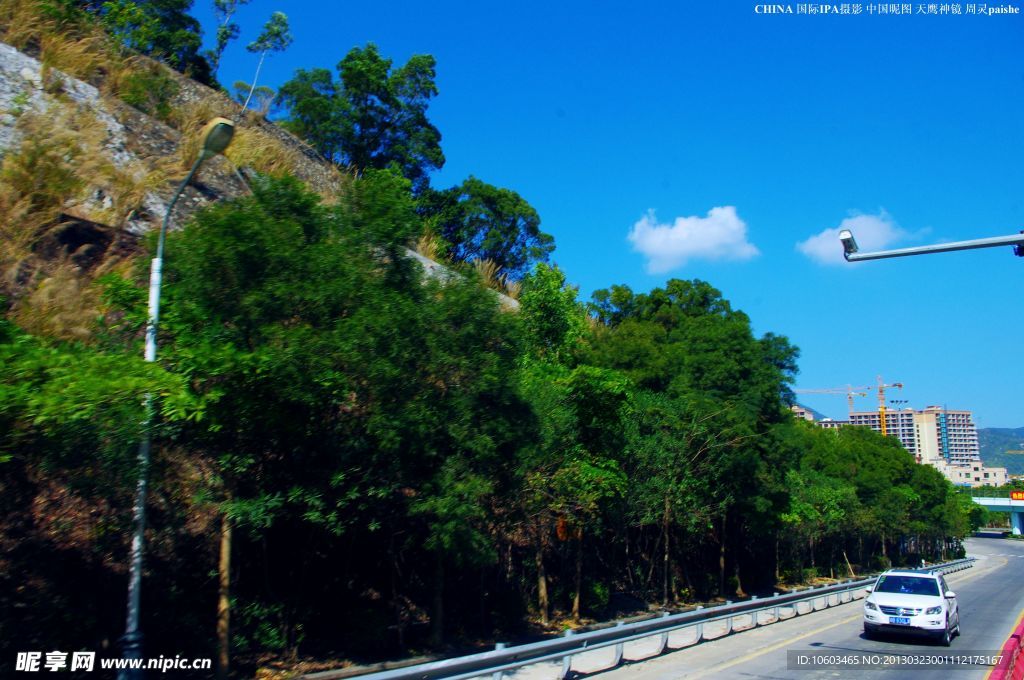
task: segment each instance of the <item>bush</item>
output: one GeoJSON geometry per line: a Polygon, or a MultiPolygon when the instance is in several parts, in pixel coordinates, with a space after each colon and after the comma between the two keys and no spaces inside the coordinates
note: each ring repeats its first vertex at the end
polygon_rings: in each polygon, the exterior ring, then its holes
{"type": "Polygon", "coordinates": [[[178,84],[159,66],[154,64],[146,68],[133,69],[126,72],[117,84],[116,91],[119,98],[126,103],[167,123],[172,115],[171,101],[178,90],[178,84]]]}
{"type": "Polygon", "coordinates": [[[610,590],[607,584],[595,581],[588,584],[585,593],[584,607],[588,610],[593,611],[599,611],[603,610],[608,606],[610,599],[610,590]]]}

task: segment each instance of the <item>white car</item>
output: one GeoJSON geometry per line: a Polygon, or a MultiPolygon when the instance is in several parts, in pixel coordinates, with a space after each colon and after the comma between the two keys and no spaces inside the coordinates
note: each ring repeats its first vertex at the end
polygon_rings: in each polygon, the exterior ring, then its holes
{"type": "Polygon", "coordinates": [[[899,632],[923,633],[940,640],[943,645],[949,646],[953,636],[959,634],[960,624],[956,594],[949,589],[941,575],[928,572],[901,570],[889,570],[879,576],[874,585],[868,588],[868,595],[864,601],[863,620],[865,637],[870,638],[878,633],[899,632]]]}

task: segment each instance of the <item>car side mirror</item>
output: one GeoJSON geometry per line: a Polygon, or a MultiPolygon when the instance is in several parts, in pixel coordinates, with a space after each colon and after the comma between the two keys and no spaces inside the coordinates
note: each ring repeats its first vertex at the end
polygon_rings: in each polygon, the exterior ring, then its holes
{"type": "Polygon", "coordinates": [[[951,591],[946,591],[945,594],[945,598],[950,599],[952,599],[956,597],[956,596],[955,592],[951,591]]]}
{"type": "Polygon", "coordinates": [[[873,592],[873,586],[867,586],[865,589],[866,594],[867,593],[869,593],[873,592]]]}

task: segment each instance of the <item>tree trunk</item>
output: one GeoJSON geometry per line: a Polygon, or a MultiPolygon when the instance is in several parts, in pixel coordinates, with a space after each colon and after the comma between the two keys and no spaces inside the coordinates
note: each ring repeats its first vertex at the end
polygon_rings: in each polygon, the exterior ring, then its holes
{"type": "Polygon", "coordinates": [[[394,534],[392,534],[389,547],[391,562],[392,599],[394,611],[397,643],[399,652],[404,651],[404,632],[403,609],[399,596],[398,590],[399,570],[398,556],[395,552],[394,541],[394,534]]]}
{"type": "Polygon", "coordinates": [[[487,616],[487,598],[486,575],[485,569],[481,567],[479,571],[480,580],[479,595],[479,607],[478,612],[480,629],[483,630],[486,628],[487,616]]]}
{"type": "Polygon", "coordinates": [[[781,579],[780,569],[779,552],[779,539],[777,534],[775,540],[775,558],[774,579],[777,584],[781,579]]]}
{"type": "Polygon", "coordinates": [[[850,578],[855,578],[856,575],[852,566],[849,560],[845,549],[843,549],[842,554],[848,570],[848,574],[850,578]]]}
{"type": "Polygon", "coordinates": [[[267,52],[265,49],[261,54],[254,79],[246,99],[242,107],[243,113],[245,112],[256,87],[260,71],[267,52]]]}
{"type": "Polygon", "coordinates": [[[543,557],[542,541],[538,540],[535,553],[535,562],[537,570],[538,586],[538,606],[542,624],[547,625],[549,622],[549,600],[546,575],[543,557]]]}
{"type": "MultiPolygon", "coordinates": [[[[629,565],[631,564],[631,545],[630,534],[627,530],[625,544],[625,557],[624,564],[629,565]]],[[[630,568],[626,570],[626,574],[630,588],[636,590],[636,580],[634,574],[634,570],[630,568]]],[[[642,537],[642,526],[639,533],[642,537]]]]}
{"type": "Polygon", "coordinates": [[[578,623],[580,619],[580,605],[582,581],[583,549],[583,532],[581,526],[577,531],[576,535],[578,547],[576,556],[575,573],[575,588],[572,611],[572,615],[574,622],[578,623]]]}
{"type": "Polygon", "coordinates": [[[724,597],[725,591],[726,569],[726,541],[725,537],[726,521],[726,515],[724,511],[721,517],[721,521],[719,541],[719,595],[724,597]]]}
{"type": "Polygon", "coordinates": [[[690,576],[686,563],[685,554],[684,552],[683,558],[680,563],[684,580],[689,598],[694,598],[696,594],[690,576]]]}
{"type": "Polygon", "coordinates": [[[226,680],[229,674],[230,654],[230,567],[232,543],[232,523],[225,512],[222,516],[220,536],[220,548],[218,572],[217,641],[217,663],[216,676],[217,680],[226,680]]]}
{"type": "Polygon", "coordinates": [[[668,496],[666,496],[664,505],[663,526],[663,539],[664,543],[663,564],[663,606],[667,606],[668,602],[668,596],[669,574],[671,566],[670,561],[669,527],[670,515],[670,502],[668,496]]]}
{"type": "Polygon", "coordinates": [[[431,644],[436,648],[440,647],[443,642],[444,636],[444,571],[443,556],[440,550],[435,552],[435,581],[433,597],[433,610],[431,618],[431,644]]]}

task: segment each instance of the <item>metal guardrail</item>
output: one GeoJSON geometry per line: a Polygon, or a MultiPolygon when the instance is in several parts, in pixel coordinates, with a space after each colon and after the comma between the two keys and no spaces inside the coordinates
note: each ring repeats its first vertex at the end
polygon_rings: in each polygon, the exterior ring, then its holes
{"type": "MultiPolygon", "coordinates": [[[[660,641],[654,657],[667,650],[669,633],[689,627],[696,627],[696,643],[703,639],[703,627],[706,623],[726,621],[725,636],[734,632],[733,617],[753,614],[751,629],[759,625],[757,613],[770,610],[774,615],[772,622],[780,620],[780,608],[791,607],[798,616],[797,604],[810,601],[812,611],[817,611],[814,601],[825,597],[825,608],[833,606],[828,599],[833,595],[838,596],[835,605],[847,603],[855,599],[853,593],[872,584],[877,578],[877,574],[870,577],[821,587],[813,587],[767,598],[754,597],[744,602],[732,603],[675,614],[664,613],[661,617],[629,623],[620,622],[610,627],[578,634],[568,629],[562,637],[508,648],[499,643],[496,650],[357,676],[362,680],[466,680],[483,676],[502,680],[503,673],[536,663],[562,661],[562,679],[570,674],[573,655],[614,646],[613,668],[622,661],[624,643],[660,635],[660,641]]],[[[969,557],[911,571],[950,573],[970,568],[975,558],[969,557]]],[[[301,676],[300,680],[333,680],[340,677],[351,677],[351,671],[324,671],[301,676]]]]}

